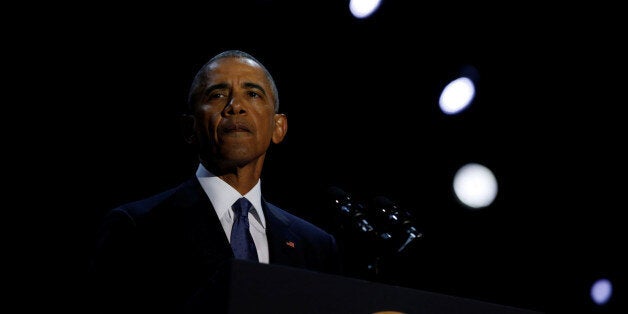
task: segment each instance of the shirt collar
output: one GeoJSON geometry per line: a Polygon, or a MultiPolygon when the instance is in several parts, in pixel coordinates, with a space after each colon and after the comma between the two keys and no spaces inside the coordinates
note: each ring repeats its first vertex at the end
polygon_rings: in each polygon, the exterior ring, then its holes
{"type": "Polygon", "coordinates": [[[244,195],[242,195],[230,185],[220,178],[216,176],[206,169],[200,162],[196,172],[196,175],[203,189],[208,196],[219,218],[227,213],[231,214],[231,207],[235,201],[241,197],[246,197],[253,205],[256,212],[252,214],[259,222],[264,229],[265,227],[265,220],[262,209],[261,196],[261,180],[259,180],[251,190],[244,195]]]}

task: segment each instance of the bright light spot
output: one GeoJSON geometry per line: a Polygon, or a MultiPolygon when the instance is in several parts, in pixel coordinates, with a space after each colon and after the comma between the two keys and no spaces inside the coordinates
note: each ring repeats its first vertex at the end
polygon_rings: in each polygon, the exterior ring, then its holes
{"type": "Polygon", "coordinates": [[[593,284],[591,288],[590,293],[592,299],[596,304],[601,305],[605,304],[610,298],[612,294],[612,285],[610,281],[606,279],[599,279],[593,284]]]}
{"type": "Polygon", "coordinates": [[[470,163],[460,168],[455,174],[453,184],[454,191],[457,197],[463,204],[472,208],[478,208],[485,207],[491,204],[495,198],[497,193],[497,182],[495,177],[491,171],[482,165],[474,163],[470,163]]]}
{"type": "Polygon", "coordinates": [[[354,17],[362,19],[369,16],[379,7],[381,0],[351,0],[349,4],[349,8],[354,17]]]}
{"type": "Polygon", "coordinates": [[[439,104],[442,111],[447,114],[455,114],[466,108],[472,101],[475,95],[475,89],[473,81],[466,77],[461,77],[449,83],[443,90],[439,99],[439,104]]]}

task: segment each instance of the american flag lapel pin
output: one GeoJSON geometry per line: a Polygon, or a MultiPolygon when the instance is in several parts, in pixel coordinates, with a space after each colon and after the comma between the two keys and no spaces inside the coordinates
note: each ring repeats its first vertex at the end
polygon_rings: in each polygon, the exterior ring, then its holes
{"type": "Polygon", "coordinates": [[[292,241],[288,241],[287,240],[286,245],[292,248],[295,248],[295,243],[292,241]]]}

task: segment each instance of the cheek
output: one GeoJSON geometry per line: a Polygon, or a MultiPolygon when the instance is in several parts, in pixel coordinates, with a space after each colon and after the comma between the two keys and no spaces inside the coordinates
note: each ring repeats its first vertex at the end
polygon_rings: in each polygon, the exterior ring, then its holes
{"type": "Polygon", "coordinates": [[[204,116],[198,116],[198,122],[196,131],[197,135],[201,140],[203,144],[212,146],[214,142],[215,143],[219,142],[218,134],[217,130],[220,119],[214,116],[210,115],[204,116]]]}
{"type": "Polygon", "coordinates": [[[198,126],[199,126],[201,130],[214,130],[220,121],[221,118],[220,113],[215,113],[207,111],[198,111],[196,116],[198,123],[199,121],[198,126]]]}
{"type": "Polygon", "coordinates": [[[272,136],[275,131],[279,126],[277,122],[273,119],[272,118],[269,124],[269,135],[272,136]]]}

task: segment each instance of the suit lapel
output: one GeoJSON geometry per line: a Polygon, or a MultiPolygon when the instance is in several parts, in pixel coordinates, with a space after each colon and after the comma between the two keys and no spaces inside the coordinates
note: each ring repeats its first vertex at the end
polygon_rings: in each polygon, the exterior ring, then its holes
{"type": "Polygon", "coordinates": [[[179,190],[177,201],[184,212],[186,229],[184,232],[186,237],[190,238],[192,245],[190,248],[193,255],[200,256],[201,268],[209,270],[214,269],[220,266],[227,260],[233,258],[232,251],[221,224],[211,203],[197,179],[193,178],[184,183],[179,190]]]}
{"type": "Polygon", "coordinates": [[[267,235],[269,250],[269,257],[270,263],[294,266],[300,266],[304,264],[304,260],[300,244],[300,237],[296,234],[292,232],[290,227],[291,223],[289,219],[281,210],[264,200],[262,202],[267,224],[267,235]]]}

